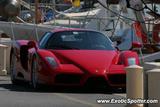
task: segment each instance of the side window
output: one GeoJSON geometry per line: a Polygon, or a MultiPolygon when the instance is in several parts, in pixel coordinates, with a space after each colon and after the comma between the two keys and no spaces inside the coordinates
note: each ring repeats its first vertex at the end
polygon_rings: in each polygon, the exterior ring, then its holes
{"type": "Polygon", "coordinates": [[[54,33],[52,37],[47,41],[46,46],[47,49],[51,49],[55,46],[63,44],[61,36],[61,33],[54,33]]]}
{"type": "Polygon", "coordinates": [[[41,48],[45,48],[45,46],[48,40],[52,34],[52,32],[48,32],[44,34],[44,37],[43,35],[39,42],[39,47],[41,48]]]}

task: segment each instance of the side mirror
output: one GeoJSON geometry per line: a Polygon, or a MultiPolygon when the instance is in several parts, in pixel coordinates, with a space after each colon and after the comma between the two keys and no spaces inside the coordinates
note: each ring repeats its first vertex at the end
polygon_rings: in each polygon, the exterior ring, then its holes
{"type": "Polygon", "coordinates": [[[142,43],[135,41],[133,42],[132,43],[132,48],[142,48],[142,43]]]}
{"type": "Polygon", "coordinates": [[[29,41],[27,45],[28,45],[29,49],[31,48],[35,48],[37,51],[37,43],[34,41],[29,41]]]}

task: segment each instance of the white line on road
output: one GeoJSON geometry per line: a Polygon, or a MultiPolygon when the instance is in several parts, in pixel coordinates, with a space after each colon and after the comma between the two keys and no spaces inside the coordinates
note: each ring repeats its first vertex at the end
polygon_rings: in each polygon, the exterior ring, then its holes
{"type": "MultiPolygon", "coordinates": [[[[102,107],[98,104],[95,104],[91,103],[78,99],[71,97],[63,94],[57,93],[53,93],[56,95],[60,97],[62,97],[72,101],[77,102],[82,104],[91,106],[92,107],[102,107]]],[[[95,100],[95,102],[96,102],[96,101],[95,100]]]]}

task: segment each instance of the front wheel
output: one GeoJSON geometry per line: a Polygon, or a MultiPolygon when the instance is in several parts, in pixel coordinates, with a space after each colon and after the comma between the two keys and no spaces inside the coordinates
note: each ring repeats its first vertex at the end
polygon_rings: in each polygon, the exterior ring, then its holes
{"type": "Polygon", "coordinates": [[[31,78],[31,82],[32,86],[34,89],[38,89],[39,87],[38,81],[38,77],[37,73],[38,69],[37,65],[36,58],[34,58],[32,63],[32,67],[31,78]]]}

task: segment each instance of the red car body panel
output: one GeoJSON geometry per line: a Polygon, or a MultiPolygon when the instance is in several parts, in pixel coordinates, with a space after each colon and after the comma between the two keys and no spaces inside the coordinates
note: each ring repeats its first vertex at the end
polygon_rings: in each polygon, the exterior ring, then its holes
{"type": "MultiPolygon", "coordinates": [[[[30,48],[32,49],[28,49],[28,61],[26,61],[28,65],[28,69],[23,69],[25,68],[22,66],[18,68],[17,76],[19,72],[20,73],[24,76],[24,80],[31,81],[31,75],[32,63],[34,59],[38,64],[38,78],[39,83],[41,83],[53,85],[73,85],[82,86],[86,84],[90,79],[94,78],[94,80],[97,79],[101,79],[105,81],[108,85],[116,87],[124,87],[126,78],[125,79],[126,74],[125,70],[125,66],[128,66],[128,58],[134,57],[136,60],[136,64],[139,64],[139,61],[137,53],[132,51],[125,51],[121,52],[117,50],[64,50],[60,50],[42,49],[36,48],[38,49],[30,48]],[[53,67],[46,61],[45,57],[53,57],[56,61],[58,66],[57,67],[53,67]],[[36,56],[36,59],[33,57],[36,56]]],[[[16,52],[17,56],[19,65],[23,65],[20,60],[20,48],[23,46],[27,46],[28,41],[24,40],[17,40],[17,45],[12,47],[12,49],[18,51],[16,52]]],[[[62,30],[54,30],[54,32],[59,32],[66,31],[66,28],[62,30]]],[[[76,29],[72,29],[73,30],[78,30],[76,29]]],[[[67,29],[67,30],[71,30],[71,29],[67,29]]]]}
{"type": "MultiPolygon", "coordinates": [[[[102,71],[100,70],[98,74],[102,74],[103,76],[105,68],[106,69],[109,69],[110,63],[111,65],[113,58],[118,54],[114,51],[104,51],[88,50],[80,50],[60,51],[56,50],[51,52],[57,56],[57,57],[61,59],[63,58],[65,59],[70,63],[77,65],[81,68],[82,68],[87,71],[89,72],[87,73],[95,74],[95,70],[102,69],[102,71]]],[[[61,63],[61,60],[60,61],[61,63]]]]}

